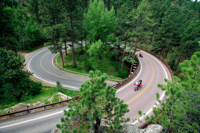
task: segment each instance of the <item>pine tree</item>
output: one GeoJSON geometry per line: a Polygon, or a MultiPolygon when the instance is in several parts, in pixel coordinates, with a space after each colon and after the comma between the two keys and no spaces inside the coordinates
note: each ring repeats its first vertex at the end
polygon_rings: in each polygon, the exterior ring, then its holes
{"type": "MultiPolygon", "coordinates": [[[[176,5],[171,5],[165,13],[165,15],[162,20],[162,23],[154,37],[155,38],[154,40],[155,42],[153,43],[154,47],[161,48],[159,57],[160,56],[164,54],[163,59],[165,59],[168,53],[172,48],[177,46],[180,45],[180,36],[182,32],[182,28],[181,17],[183,15],[180,8],[176,5]],[[165,50],[165,55],[164,53],[165,50]]],[[[180,57],[180,54],[179,56],[176,57],[180,57]]]]}
{"type": "MultiPolygon", "coordinates": [[[[127,15],[131,12],[132,9],[125,3],[118,9],[118,11],[116,15],[117,28],[115,29],[117,29],[115,35],[116,33],[117,38],[118,36],[120,40],[123,41],[124,41],[124,49],[125,51],[127,44],[127,43],[129,36],[129,31],[128,33],[129,26],[126,22],[131,18],[127,15]]],[[[122,72],[123,72],[124,61],[122,61],[121,73],[122,72]]],[[[125,57],[125,52],[124,50],[122,59],[125,57]]]]}
{"type": "Polygon", "coordinates": [[[40,25],[41,21],[39,11],[39,6],[38,8],[39,4],[39,0],[28,0],[29,6],[28,4],[28,9],[30,13],[35,15],[38,25],[41,31],[41,29],[40,25]]]}
{"type": "Polygon", "coordinates": [[[19,41],[22,45],[21,49],[22,48],[24,51],[25,49],[25,41],[27,40],[26,31],[27,20],[29,19],[27,14],[26,10],[22,8],[22,5],[19,5],[15,11],[15,20],[17,21],[15,21],[17,24],[17,28],[16,28],[18,35],[20,39],[19,41]]]}
{"type": "Polygon", "coordinates": [[[9,3],[0,2],[0,28],[1,32],[0,37],[1,43],[1,47],[6,49],[7,50],[12,50],[16,52],[18,48],[17,42],[18,42],[17,34],[15,28],[13,27],[16,27],[14,11],[15,10],[10,7],[6,7],[6,5],[9,3]]]}
{"type": "Polygon", "coordinates": [[[162,35],[161,31],[158,31],[160,26],[162,25],[163,18],[165,15],[165,13],[170,6],[171,4],[171,0],[159,1],[161,0],[153,0],[150,2],[151,6],[150,9],[152,13],[152,14],[151,18],[155,20],[157,23],[153,26],[151,30],[153,31],[154,35],[152,36],[150,44],[153,42],[153,47],[152,52],[156,53],[160,53],[159,56],[160,58],[163,55],[164,51],[165,47],[166,49],[166,44],[162,39],[161,35],[162,35]]]}
{"type": "Polygon", "coordinates": [[[59,52],[61,57],[62,62],[62,66],[64,69],[64,63],[63,58],[62,47],[63,39],[61,35],[64,29],[63,21],[65,17],[65,11],[61,2],[60,1],[48,0],[40,0],[39,3],[39,13],[41,14],[43,26],[46,27],[47,34],[48,38],[48,42],[44,44],[47,45],[52,45],[54,46],[50,46],[49,49],[52,53],[56,53],[59,52]]]}
{"type": "MultiPolygon", "coordinates": [[[[177,47],[178,51],[180,51],[181,55],[181,57],[178,61],[175,69],[178,67],[179,63],[183,61],[186,57],[190,57],[189,53],[193,53],[200,50],[200,46],[198,42],[199,41],[200,33],[200,23],[199,19],[194,18],[189,22],[187,23],[190,23],[186,26],[185,27],[183,33],[181,35],[181,46],[177,47]]],[[[175,75],[177,74],[178,70],[179,69],[177,69],[175,75]]]]}
{"type": "Polygon", "coordinates": [[[90,66],[88,66],[89,68],[94,70],[95,68],[96,70],[97,65],[97,61],[98,63],[99,59],[103,57],[103,53],[102,44],[103,44],[101,40],[97,41],[99,42],[92,43],[88,50],[86,51],[87,55],[88,53],[90,57],[86,60],[86,63],[90,66]]]}
{"type": "Polygon", "coordinates": [[[39,28],[38,24],[35,22],[34,16],[30,16],[29,19],[28,23],[27,21],[25,32],[26,30],[26,35],[27,39],[25,43],[26,44],[26,48],[29,49],[34,48],[36,46],[40,45],[43,38],[43,35],[39,28]]]}
{"type": "Polygon", "coordinates": [[[65,12],[67,12],[67,14],[65,14],[65,17],[69,19],[70,29],[70,36],[71,36],[70,38],[72,45],[71,44],[72,48],[72,53],[73,61],[73,65],[74,69],[76,67],[75,58],[75,50],[74,48],[75,36],[78,36],[74,33],[78,33],[78,24],[77,24],[79,20],[79,18],[81,18],[83,14],[82,10],[81,9],[81,1],[79,0],[61,0],[62,4],[63,5],[64,5],[65,12]]]}
{"type": "Polygon", "coordinates": [[[147,1],[143,0],[142,0],[141,4],[136,8],[138,9],[133,9],[131,13],[130,14],[131,20],[126,23],[130,25],[130,31],[129,31],[132,37],[131,38],[134,42],[134,52],[133,54],[135,55],[138,43],[141,44],[148,41],[152,32],[148,30],[155,24],[155,23],[153,19],[151,19],[152,14],[151,13],[150,9],[150,5],[147,1]]]}
{"type": "Polygon", "coordinates": [[[114,44],[115,48],[115,51],[114,49],[113,53],[115,56],[117,62],[115,70],[119,71],[118,70],[119,62],[120,62],[120,58],[122,55],[122,47],[121,49],[122,44],[121,40],[118,38],[116,38],[116,43],[114,44]]]}
{"type": "Polygon", "coordinates": [[[69,109],[68,111],[64,111],[65,118],[61,118],[61,120],[62,124],[57,124],[56,126],[64,132],[86,132],[87,129],[91,129],[96,131],[94,132],[105,131],[111,131],[115,129],[116,130],[121,131],[119,130],[123,128],[121,124],[130,120],[129,118],[123,118],[124,114],[130,111],[127,109],[128,105],[127,104],[123,104],[124,101],[119,99],[120,98],[115,97],[116,91],[115,89],[110,87],[106,85],[105,81],[108,75],[104,74],[103,74],[99,71],[90,71],[88,76],[92,79],[86,81],[81,85],[80,92],[80,97],[83,99],[75,101],[73,98],[73,102],[69,106],[68,105],[69,109]]]}
{"type": "Polygon", "coordinates": [[[113,33],[115,29],[115,12],[113,8],[109,11],[108,11],[107,7],[106,9],[104,3],[102,0],[96,1],[98,0],[91,1],[93,0],[90,0],[90,4],[89,5],[87,14],[85,15],[85,19],[84,23],[87,34],[87,40],[91,41],[89,42],[94,42],[99,40],[99,39],[103,42],[107,42],[107,36],[113,33]]]}
{"type": "Polygon", "coordinates": [[[159,108],[153,107],[153,111],[154,115],[150,117],[146,117],[146,121],[152,120],[153,123],[160,123],[164,128],[165,133],[174,132],[194,132],[196,133],[200,131],[200,121],[199,123],[200,114],[199,110],[200,110],[199,104],[200,100],[200,95],[199,91],[200,85],[199,86],[200,80],[200,71],[199,67],[200,63],[200,52],[195,52],[191,59],[192,60],[185,60],[184,62],[180,63],[184,77],[182,80],[175,76],[174,77],[174,82],[172,82],[166,79],[164,80],[168,83],[165,85],[158,85],[161,89],[166,91],[165,94],[167,97],[166,101],[162,102],[159,100],[159,96],[160,97],[158,93],[156,94],[156,98],[161,105],[161,108],[159,108]]]}
{"type": "Polygon", "coordinates": [[[128,49],[123,50],[126,51],[124,52],[129,54],[125,56],[122,60],[123,61],[125,61],[131,64],[130,71],[130,75],[132,71],[133,64],[136,63],[135,57],[137,57],[133,55],[132,52],[132,48],[131,47],[128,49]]]}
{"type": "Polygon", "coordinates": [[[183,93],[182,104],[181,104],[186,110],[186,123],[188,124],[185,129],[185,131],[200,132],[200,105],[199,107],[200,99],[200,67],[199,69],[200,63],[200,51],[196,52],[192,55],[191,60],[186,60],[181,63],[180,64],[180,65],[183,75],[185,75],[185,78],[181,83],[183,93]]]}
{"type": "MultiPolygon", "coordinates": [[[[174,82],[172,82],[169,80],[165,79],[165,82],[167,82],[167,85],[157,85],[164,91],[166,91],[165,94],[168,98],[166,99],[166,103],[164,102],[162,102],[158,99],[160,98],[159,93],[156,94],[156,98],[161,105],[161,108],[159,108],[153,107],[153,113],[154,115],[149,119],[151,119],[153,123],[160,123],[164,129],[165,133],[167,133],[171,130],[173,131],[175,130],[178,123],[184,117],[186,113],[186,111],[183,107],[179,107],[178,102],[179,102],[182,95],[181,91],[178,88],[181,86],[177,83],[179,83],[180,79],[176,77],[174,77],[174,82]]],[[[148,117],[145,119],[148,120],[148,117]]]]}
{"type": "Polygon", "coordinates": [[[24,66],[24,59],[21,58],[19,54],[17,54],[10,50],[6,51],[5,51],[2,49],[0,49],[0,66],[1,64],[0,71],[0,103],[3,104],[8,104],[12,102],[19,101],[22,99],[26,99],[26,97],[30,96],[34,96],[40,93],[42,86],[42,84],[41,83],[37,83],[31,80],[29,76],[33,74],[31,72],[25,71],[22,70],[24,66]]]}
{"type": "MultiPolygon", "coordinates": [[[[65,18],[63,22],[63,29],[61,33],[61,37],[63,38],[64,47],[65,51],[65,56],[69,55],[67,53],[67,51],[68,47],[67,42],[70,41],[70,31],[71,33],[70,28],[70,23],[68,18],[65,18]]],[[[64,13],[67,14],[67,13],[68,12],[64,13]]]]}

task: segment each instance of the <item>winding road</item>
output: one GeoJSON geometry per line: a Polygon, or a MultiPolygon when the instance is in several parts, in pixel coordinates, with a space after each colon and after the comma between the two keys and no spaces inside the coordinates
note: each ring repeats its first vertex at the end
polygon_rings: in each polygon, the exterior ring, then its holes
{"type": "MultiPolygon", "coordinates": [[[[127,104],[130,111],[124,116],[131,118],[130,124],[140,125],[137,121],[132,124],[132,119],[139,118],[138,114],[138,110],[143,110],[141,111],[149,116],[152,112],[151,108],[155,105],[156,101],[157,103],[155,94],[158,92],[163,100],[164,96],[164,92],[161,89],[157,87],[157,84],[164,84],[164,78],[170,79],[170,74],[168,70],[161,61],[149,54],[143,51],[139,51],[145,56],[143,58],[139,58],[140,62],[140,69],[137,75],[130,81],[121,87],[117,91],[116,96],[123,100],[127,104]],[[142,79],[144,85],[138,90],[134,92],[134,83],[140,79],[142,79]]],[[[44,82],[55,85],[56,81],[60,81],[63,86],[68,87],[74,89],[78,89],[83,82],[89,79],[88,77],[77,75],[62,71],[55,67],[53,63],[53,60],[56,54],[52,54],[46,47],[36,51],[26,59],[26,69],[32,72],[34,72],[34,76],[44,82]]],[[[14,117],[16,118],[0,121],[0,133],[48,133],[54,128],[56,124],[60,122],[60,118],[63,117],[63,109],[67,109],[67,106],[63,106],[63,107],[52,109],[47,110],[35,113],[22,116],[14,117]]],[[[112,85],[116,83],[114,82],[106,81],[108,85],[112,85]]]]}

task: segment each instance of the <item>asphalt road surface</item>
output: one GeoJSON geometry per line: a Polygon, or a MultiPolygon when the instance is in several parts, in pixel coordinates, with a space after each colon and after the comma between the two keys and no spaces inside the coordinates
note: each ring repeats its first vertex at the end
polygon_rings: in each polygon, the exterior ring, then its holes
{"type": "MultiPolygon", "coordinates": [[[[129,109],[131,111],[124,116],[131,118],[131,122],[128,123],[132,123],[132,119],[139,118],[137,113],[139,109],[144,113],[151,114],[151,109],[157,101],[155,94],[158,92],[162,98],[164,96],[164,92],[156,86],[159,84],[164,84],[164,78],[170,79],[169,73],[166,67],[157,59],[151,55],[143,51],[140,52],[145,56],[143,58],[139,58],[141,65],[140,69],[137,75],[133,79],[123,86],[117,89],[116,96],[125,101],[123,102],[127,104],[129,109]],[[140,79],[143,81],[143,86],[138,90],[134,92],[134,83],[140,79]]],[[[59,80],[65,87],[69,87],[74,89],[78,89],[83,82],[90,79],[84,76],[75,75],[70,73],[64,72],[56,68],[53,64],[53,59],[55,56],[55,54],[51,54],[47,48],[42,48],[34,53],[26,59],[26,69],[32,72],[34,72],[34,76],[41,80],[46,82],[50,84],[54,84],[59,80]]],[[[60,118],[63,117],[63,109],[68,107],[63,107],[57,108],[35,113],[26,115],[13,118],[8,120],[0,121],[0,133],[49,133],[54,128],[56,124],[60,122],[60,118]]],[[[115,83],[110,81],[106,83],[110,85],[116,84],[115,83]]]]}

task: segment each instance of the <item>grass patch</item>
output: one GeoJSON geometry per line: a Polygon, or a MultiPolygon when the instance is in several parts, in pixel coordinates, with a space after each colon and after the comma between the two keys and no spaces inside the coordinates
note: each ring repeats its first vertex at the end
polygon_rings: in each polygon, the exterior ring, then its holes
{"type": "MultiPolygon", "coordinates": [[[[105,56],[107,58],[103,58],[97,61],[96,66],[96,70],[100,70],[102,73],[106,73],[108,75],[108,79],[110,80],[117,81],[121,81],[125,78],[120,78],[119,75],[119,71],[121,71],[121,63],[119,63],[119,67],[118,70],[115,70],[117,62],[113,60],[112,59],[112,51],[108,51],[105,56]]],[[[73,62],[72,53],[72,49],[68,50],[68,56],[65,56],[65,54],[63,51],[64,59],[64,65],[65,69],[64,70],[74,73],[78,74],[87,75],[89,72],[90,71],[86,69],[85,64],[85,63],[88,58],[86,54],[84,54],[76,56],[76,61],[77,67],[75,68],[73,68],[73,62]]],[[[124,77],[128,77],[129,73],[129,69],[131,69],[125,63],[124,66],[124,72],[126,76],[124,77]]],[[[61,64],[61,59],[59,54],[56,58],[56,62],[57,62],[59,66],[63,66],[61,64]]]]}

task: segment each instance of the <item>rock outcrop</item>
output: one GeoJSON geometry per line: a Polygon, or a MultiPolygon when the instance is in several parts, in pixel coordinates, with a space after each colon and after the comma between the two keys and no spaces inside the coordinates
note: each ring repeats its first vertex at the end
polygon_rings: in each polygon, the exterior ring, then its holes
{"type": "MultiPolygon", "coordinates": [[[[140,129],[137,127],[131,124],[132,125],[124,124],[123,127],[122,131],[120,133],[161,133],[163,129],[164,128],[160,125],[156,124],[149,125],[146,129],[140,129]]],[[[53,133],[60,133],[60,131],[56,128],[55,128],[50,132],[53,133]]],[[[116,132],[118,133],[120,132],[116,132]]]]}
{"type": "Polygon", "coordinates": [[[146,128],[148,129],[140,129],[140,133],[161,133],[163,129],[164,128],[160,125],[156,124],[151,124],[153,125],[150,125],[146,128]]]}

